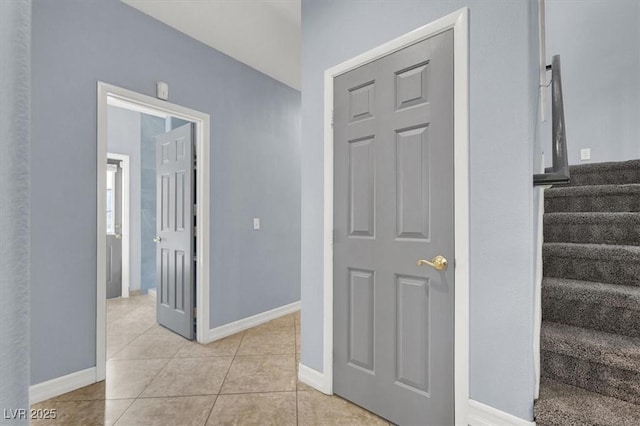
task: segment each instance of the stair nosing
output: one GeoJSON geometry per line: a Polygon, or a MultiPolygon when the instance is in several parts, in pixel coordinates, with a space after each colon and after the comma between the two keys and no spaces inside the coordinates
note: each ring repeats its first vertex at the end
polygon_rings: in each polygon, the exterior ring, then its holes
{"type": "Polygon", "coordinates": [[[599,220],[606,220],[609,222],[615,222],[623,219],[627,219],[632,221],[637,220],[640,224],[640,212],[574,212],[570,211],[568,212],[546,212],[543,219],[546,223],[548,221],[558,223],[563,223],[563,220],[572,221],[596,222],[599,220]]]}
{"type": "Polygon", "coordinates": [[[599,173],[604,171],[621,170],[627,170],[640,169],[640,159],[632,159],[632,160],[604,162],[598,163],[578,164],[570,166],[570,173],[575,174],[588,174],[599,173]]]}
{"type": "Polygon", "coordinates": [[[634,183],[630,184],[615,184],[593,185],[568,186],[560,187],[554,187],[544,191],[544,198],[576,197],[591,194],[603,195],[604,194],[623,194],[640,192],[640,183],[634,183]]]}
{"type": "MultiPolygon", "coordinates": [[[[635,308],[623,303],[615,303],[609,298],[600,298],[599,302],[606,306],[640,311],[640,286],[635,286],[602,282],[597,282],[555,277],[543,277],[542,284],[543,291],[549,288],[562,288],[575,287],[570,290],[578,290],[585,293],[592,293],[600,296],[607,294],[614,296],[619,300],[637,299],[637,305],[635,308]]],[[[583,298],[575,297],[571,297],[571,294],[566,294],[566,298],[570,300],[583,300],[583,298]]]]}
{"type": "Polygon", "coordinates": [[[575,257],[575,251],[583,251],[582,256],[577,257],[582,259],[597,258],[606,253],[612,259],[612,257],[625,257],[629,256],[633,259],[613,259],[614,260],[620,260],[629,261],[635,263],[640,263],[640,246],[605,244],[582,243],[560,242],[542,242],[543,256],[550,254],[547,252],[553,252],[553,255],[562,258],[571,257],[575,257]],[[557,250],[563,250],[559,253],[556,253],[557,250]]]}

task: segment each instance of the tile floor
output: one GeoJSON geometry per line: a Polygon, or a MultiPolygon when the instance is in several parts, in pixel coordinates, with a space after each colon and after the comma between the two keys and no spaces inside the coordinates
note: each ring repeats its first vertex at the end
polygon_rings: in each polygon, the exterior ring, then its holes
{"type": "Polygon", "coordinates": [[[296,380],[300,348],[300,330],[299,313],[288,315],[205,346],[186,340],[155,323],[155,298],[146,295],[122,299],[110,299],[107,304],[107,380],[34,405],[30,408],[57,409],[57,419],[34,421],[33,425],[146,425],[186,426],[191,425],[389,425],[386,421],[338,397],[325,395],[296,380]]]}

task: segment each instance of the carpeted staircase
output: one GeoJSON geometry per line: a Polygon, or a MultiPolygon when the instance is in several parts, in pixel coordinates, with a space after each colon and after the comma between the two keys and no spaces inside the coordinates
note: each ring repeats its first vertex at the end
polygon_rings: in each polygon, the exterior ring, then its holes
{"type": "Polygon", "coordinates": [[[536,423],[541,426],[552,425],[572,426],[572,425],[640,426],[640,160],[571,166],[571,185],[555,187],[545,191],[542,300],[543,318],[541,337],[541,361],[542,377],[540,397],[535,406],[536,423]]]}

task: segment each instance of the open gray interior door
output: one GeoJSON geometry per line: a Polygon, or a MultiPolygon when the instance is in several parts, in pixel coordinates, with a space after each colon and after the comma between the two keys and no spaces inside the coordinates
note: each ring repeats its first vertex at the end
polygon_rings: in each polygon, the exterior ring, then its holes
{"type": "Polygon", "coordinates": [[[336,77],[334,86],[334,392],[400,425],[451,425],[454,421],[454,295],[453,90],[453,34],[451,30],[420,42],[336,77]]]}
{"type": "Polygon", "coordinates": [[[193,130],[191,123],[156,137],[157,230],[155,241],[157,245],[157,320],[159,324],[191,340],[194,336],[194,311],[195,305],[193,232],[194,228],[193,201],[194,164],[193,155],[193,130]]]}

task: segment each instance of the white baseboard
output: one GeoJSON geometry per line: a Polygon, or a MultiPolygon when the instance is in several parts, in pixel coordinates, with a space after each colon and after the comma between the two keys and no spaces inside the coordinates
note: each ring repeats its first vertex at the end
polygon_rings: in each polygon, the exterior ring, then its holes
{"type": "Polygon", "coordinates": [[[157,290],[154,288],[150,289],[148,289],[148,295],[152,296],[150,297],[156,298],[157,296],[157,290]]]}
{"type": "Polygon", "coordinates": [[[227,324],[211,329],[206,334],[204,344],[212,342],[245,330],[267,322],[280,317],[300,310],[300,301],[299,301],[280,307],[258,314],[227,324]]]}
{"type": "Polygon", "coordinates": [[[497,409],[474,400],[469,400],[468,423],[471,426],[535,426],[535,422],[525,420],[497,409]]]}
{"type": "Polygon", "coordinates": [[[63,394],[91,384],[95,383],[96,379],[96,367],[86,369],[30,386],[29,395],[30,404],[37,403],[63,394]]]}
{"type": "Polygon", "coordinates": [[[331,389],[330,391],[331,386],[326,379],[324,374],[319,372],[316,370],[306,366],[300,362],[298,372],[298,379],[302,382],[326,394],[332,394],[331,389]]]}

